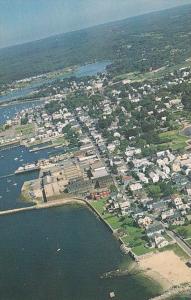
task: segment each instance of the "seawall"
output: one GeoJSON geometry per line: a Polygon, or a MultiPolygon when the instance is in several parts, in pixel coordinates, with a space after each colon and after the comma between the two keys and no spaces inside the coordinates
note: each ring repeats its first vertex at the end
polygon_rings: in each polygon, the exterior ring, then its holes
{"type": "Polygon", "coordinates": [[[90,202],[86,200],[84,200],[89,208],[95,213],[98,217],[106,226],[109,230],[119,242],[121,246],[121,250],[125,253],[130,255],[135,261],[138,261],[138,257],[132,252],[131,248],[127,248],[127,247],[119,236],[119,238],[116,237],[115,232],[113,228],[111,226],[102,216],[99,212],[100,211],[97,211],[95,207],[92,206],[91,202],[90,202]]]}

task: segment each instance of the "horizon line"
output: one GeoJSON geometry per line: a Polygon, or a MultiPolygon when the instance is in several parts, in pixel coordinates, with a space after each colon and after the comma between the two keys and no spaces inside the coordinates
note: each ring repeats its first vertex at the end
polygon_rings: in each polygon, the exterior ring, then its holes
{"type": "Polygon", "coordinates": [[[185,4],[183,5],[176,5],[169,8],[166,8],[158,10],[153,10],[149,12],[143,13],[138,14],[120,19],[115,19],[108,22],[101,23],[84,27],[77,29],[77,28],[73,30],[69,31],[64,31],[59,33],[55,33],[45,36],[41,38],[36,39],[10,45],[6,46],[0,47],[0,51],[3,50],[12,48],[22,46],[33,43],[38,42],[55,37],[63,35],[81,31],[97,27],[111,24],[117,22],[123,21],[131,19],[138,17],[144,16],[157,13],[168,11],[178,8],[189,6],[191,6],[191,4],[185,4]]]}

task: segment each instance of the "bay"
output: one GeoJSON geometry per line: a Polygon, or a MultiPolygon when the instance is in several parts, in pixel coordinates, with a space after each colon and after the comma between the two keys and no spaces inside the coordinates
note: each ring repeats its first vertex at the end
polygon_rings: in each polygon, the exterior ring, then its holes
{"type": "Polygon", "coordinates": [[[76,71],[69,73],[65,75],[58,76],[58,78],[50,79],[40,79],[36,82],[30,84],[25,87],[9,92],[7,94],[0,96],[0,102],[3,101],[9,101],[14,100],[21,97],[25,97],[37,89],[42,85],[48,83],[54,82],[57,79],[68,78],[72,76],[79,77],[88,76],[92,76],[97,74],[101,72],[105,72],[106,68],[106,66],[111,62],[107,61],[102,61],[104,62],[98,62],[81,66],[76,69],[76,71]]]}
{"type": "Polygon", "coordinates": [[[0,226],[1,230],[0,241],[0,295],[2,300],[49,300],[105,300],[109,299],[109,293],[114,290],[117,299],[124,300],[144,300],[148,299],[156,292],[156,288],[149,280],[142,277],[134,276],[122,277],[110,279],[101,279],[100,277],[103,273],[117,268],[123,258],[119,248],[119,244],[103,224],[87,209],[83,207],[78,207],[64,206],[66,207],[29,212],[0,218],[0,226]]]}

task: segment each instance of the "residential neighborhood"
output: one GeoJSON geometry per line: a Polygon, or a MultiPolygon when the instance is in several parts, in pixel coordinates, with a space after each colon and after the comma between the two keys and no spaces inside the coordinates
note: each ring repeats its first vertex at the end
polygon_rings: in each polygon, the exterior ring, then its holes
{"type": "MultiPolygon", "coordinates": [[[[90,79],[71,79],[63,80],[54,87],[54,96],[50,94],[45,100],[44,104],[20,112],[12,119],[7,121],[1,133],[1,144],[18,143],[27,147],[32,151],[52,147],[60,148],[64,147],[66,154],[54,156],[46,160],[39,161],[32,167],[40,169],[39,178],[24,184],[22,191],[26,198],[31,199],[35,202],[47,201],[61,197],[65,193],[81,197],[93,203],[102,203],[101,213],[107,213],[118,218],[119,223],[116,229],[116,234],[125,240],[125,244],[138,256],[154,250],[164,248],[176,242],[169,236],[168,231],[176,232],[183,239],[183,243],[190,247],[190,240],[184,242],[184,237],[181,233],[181,225],[190,228],[191,212],[191,155],[189,143],[189,121],[185,108],[184,97],[181,93],[181,85],[188,83],[191,77],[191,68],[183,68],[174,73],[169,74],[162,79],[152,80],[146,83],[123,80],[116,82],[106,74],[102,74],[90,79]],[[125,222],[129,223],[139,231],[139,236],[129,240],[125,227],[125,222]]],[[[30,170],[30,166],[21,166],[18,172],[30,170]]]]}

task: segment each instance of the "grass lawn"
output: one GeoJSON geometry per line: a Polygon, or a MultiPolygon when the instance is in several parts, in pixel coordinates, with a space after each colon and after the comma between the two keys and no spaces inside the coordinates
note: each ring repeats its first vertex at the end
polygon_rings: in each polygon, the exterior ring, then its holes
{"type": "Polygon", "coordinates": [[[185,241],[191,246],[191,239],[189,240],[185,241]]]}
{"type": "Polygon", "coordinates": [[[162,68],[156,72],[137,73],[135,72],[122,74],[115,77],[115,81],[124,80],[130,80],[132,82],[142,82],[146,80],[153,80],[159,78],[164,75],[164,68],[162,68]]]}
{"type": "Polygon", "coordinates": [[[33,124],[25,124],[27,125],[16,126],[15,129],[17,134],[21,134],[22,132],[22,135],[29,135],[35,132],[35,125],[33,124]]]}
{"type": "Polygon", "coordinates": [[[91,205],[101,214],[103,213],[105,204],[106,204],[106,199],[101,199],[97,201],[91,201],[91,205]]]}
{"type": "Polygon", "coordinates": [[[172,239],[166,232],[162,234],[167,241],[170,242],[172,241],[172,239]]]}
{"type": "Polygon", "coordinates": [[[102,215],[103,219],[107,221],[107,222],[113,229],[113,230],[121,228],[121,225],[120,218],[104,211],[104,208],[106,203],[106,199],[100,199],[102,200],[92,201],[91,203],[94,208],[102,215]]]}
{"type": "Polygon", "coordinates": [[[132,248],[132,251],[138,256],[146,254],[150,252],[154,252],[157,250],[155,249],[146,248],[143,243],[142,245],[136,246],[132,248]]]}
{"type": "Polygon", "coordinates": [[[185,241],[191,246],[191,239],[189,240],[185,241]]]}
{"type": "Polygon", "coordinates": [[[66,141],[64,137],[60,137],[58,138],[53,140],[52,142],[53,146],[57,146],[66,145],[66,141]]]}
{"type": "Polygon", "coordinates": [[[121,228],[121,224],[123,224],[119,221],[121,220],[116,216],[112,216],[111,214],[108,215],[107,213],[104,217],[104,218],[107,222],[114,230],[119,229],[121,228]]]}
{"type": "Polygon", "coordinates": [[[146,242],[144,238],[145,237],[144,233],[142,229],[133,225],[132,219],[128,217],[125,217],[124,219],[106,212],[104,212],[104,208],[106,203],[106,199],[102,199],[100,200],[91,202],[92,206],[100,213],[105,221],[111,226],[113,230],[120,229],[122,234],[123,235],[122,240],[126,245],[132,248],[132,250],[135,249],[135,254],[137,255],[141,255],[149,252],[154,250],[149,249],[144,246],[146,242]]]}
{"type": "Polygon", "coordinates": [[[169,73],[184,67],[187,67],[191,65],[191,60],[188,60],[183,63],[173,66],[169,67],[165,66],[159,69],[155,72],[136,73],[136,72],[122,74],[115,77],[115,81],[123,80],[125,79],[130,80],[133,82],[142,82],[146,80],[154,80],[164,76],[164,75],[169,74],[169,73]]]}
{"type": "Polygon", "coordinates": [[[142,230],[140,228],[133,226],[125,226],[125,229],[123,225],[123,227],[126,235],[122,238],[125,244],[138,244],[143,241],[141,240],[144,238],[144,234],[142,230]]]}
{"type": "Polygon", "coordinates": [[[186,141],[190,138],[180,134],[178,130],[172,130],[174,131],[169,131],[162,133],[159,134],[161,140],[161,144],[159,145],[159,149],[160,147],[162,151],[163,150],[167,149],[172,148],[172,150],[179,150],[184,149],[187,145],[186,141]]]}
{"type": "Polygon", "coordinates": [[[187,239],[187,238],[191,238],[191,224],[187,225],[185,225],[176,227],[175,230],[176,232],[184,238],[187,239]]]}

